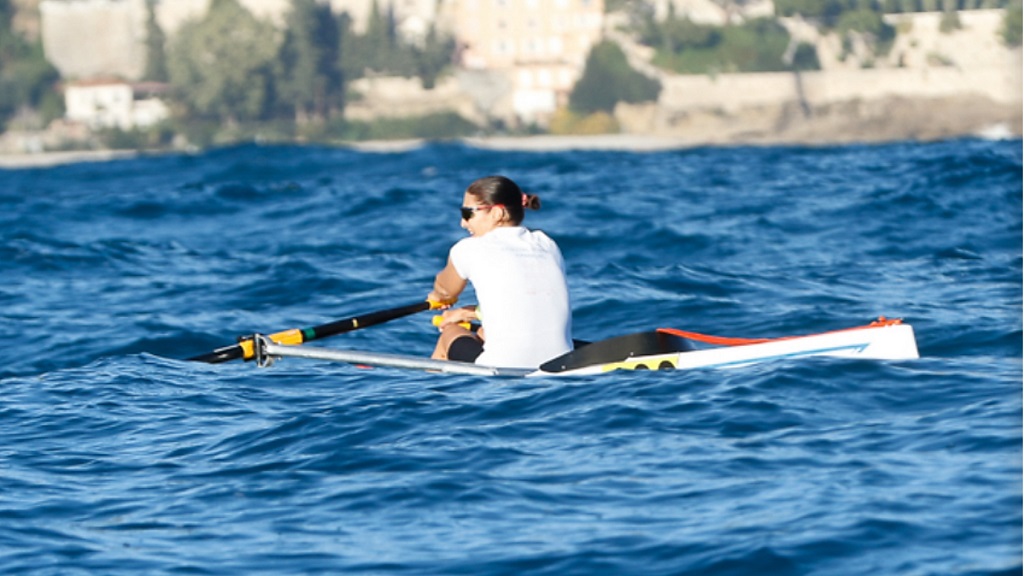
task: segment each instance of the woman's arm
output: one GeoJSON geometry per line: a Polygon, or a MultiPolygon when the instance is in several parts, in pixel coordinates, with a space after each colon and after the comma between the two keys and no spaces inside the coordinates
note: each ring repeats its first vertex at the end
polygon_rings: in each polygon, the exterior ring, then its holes
{"type": "Polygon", "coordinates": [[[459,276],[454,267],[450,259],[449,259],[445,267],[436,275],[433,289],[428,296],[428,300],[439,302],[450,305],[455,303],[460,295],[467,285],[467,280],[459,276]]]}

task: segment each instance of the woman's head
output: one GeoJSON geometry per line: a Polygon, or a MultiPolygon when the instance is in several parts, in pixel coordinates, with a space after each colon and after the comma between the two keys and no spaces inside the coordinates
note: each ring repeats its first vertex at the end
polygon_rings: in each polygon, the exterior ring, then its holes
{"type": "Polygon", "coordinates": [[[466,190],[466,195],[474,199],[482,206],[489,206],[502,207],[508,223],[512,225],[519,225],[524,217],[524,208],[539,209],[540,201],[537,196],[524,194],[516,183],[507,177],[495,175],[481,178],[473,182],[466,190]]]}

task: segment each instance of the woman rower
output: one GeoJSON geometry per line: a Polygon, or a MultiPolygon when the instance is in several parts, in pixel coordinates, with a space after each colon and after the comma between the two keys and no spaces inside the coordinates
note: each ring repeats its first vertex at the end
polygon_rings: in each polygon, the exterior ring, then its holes
{"type": "Polygon", "coordinates": [[[461,226],[471,234],[451,247],[446,266],[438,273],[428,300],[454,304],[470,281],[473,285],[479,304],[445,310],[439,326],[441,333],[432,357],[500,367],[535,368],[546,361],[572,350],[570,305],[562,254],[554,241],[541,231],[531,231],[521,225],[525,208],[538,209],[540,204],[536,196],[523,194],[517,184],[504,176],[487,176],[472,183],[464,193],[461,226]],[[459,324],[479,319],[483,327],[475,333],[459,324]]]}

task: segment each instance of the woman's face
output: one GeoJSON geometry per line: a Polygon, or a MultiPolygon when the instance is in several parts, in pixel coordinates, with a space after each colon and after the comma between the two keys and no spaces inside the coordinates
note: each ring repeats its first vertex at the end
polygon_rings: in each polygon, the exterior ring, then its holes
{"type": "Polygon", "coordinates": [[[481,236],[502,225],[505,215],[505,210],[499,206],[487,206],[475,197],[465,192],[462,204],[463,209],[470,208],[481,208],[472,211],[469,218],[463,218],[460,225],[467,230],[473,236],[481,236]]]}

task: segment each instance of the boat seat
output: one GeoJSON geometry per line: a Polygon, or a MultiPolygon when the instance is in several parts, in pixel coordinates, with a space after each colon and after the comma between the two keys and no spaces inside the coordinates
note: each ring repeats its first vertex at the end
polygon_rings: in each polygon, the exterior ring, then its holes
{"type": "Polygon", "coordinates": [[[656,331],[648,331],[621,336],[583,345],[563,355],[541,364],[540,369],[547,372],[560,372],[598,364],[619,362],[635,357],[690,351],[695,349],[690,341],[681,337],[656,331]]]}

